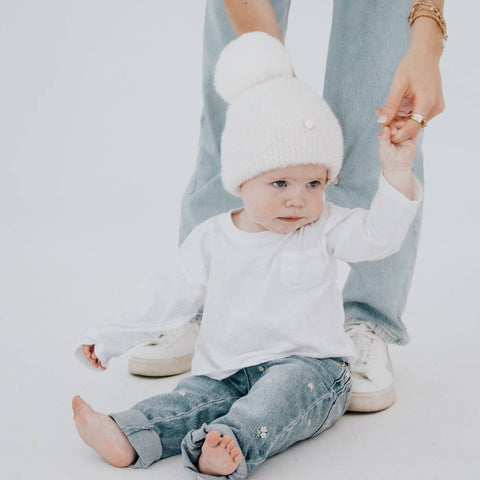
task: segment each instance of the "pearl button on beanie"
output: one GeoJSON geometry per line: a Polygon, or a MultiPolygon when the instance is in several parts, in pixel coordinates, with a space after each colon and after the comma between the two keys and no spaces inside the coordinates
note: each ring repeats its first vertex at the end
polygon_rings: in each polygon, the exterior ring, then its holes
{"type": "Polygon", "coordinates": [[[314,164],[327,166],[330,179],[335,179],[341,167],[343,155],[343,139],[340,125],[327,103],[304,82],[294,76],[288,52],[279,40],[263,32],[251,32],[242,35],[228,44],[220,54],[215,71],[214,83],[217,91],[228,104],[224,129],[221,140],[221,173],[225,189],[236,196],[240,195],[239,186],[247,180],[267,171],[293,165],[314,164]]]}

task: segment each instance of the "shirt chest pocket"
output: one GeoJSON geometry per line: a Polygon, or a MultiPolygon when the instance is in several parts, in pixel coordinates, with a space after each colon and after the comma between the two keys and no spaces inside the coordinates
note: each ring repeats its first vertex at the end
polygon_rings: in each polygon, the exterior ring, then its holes
{"type": "Polygon", "coordinates": [[[317,285],[322,282],[329,265],[329,259],[326,253],[322,252],[321,248],[311,248],[311,249],[300,251],[285,251],[282,255],[280,270],[280,282],[283,288],[289,290],[293,290],[309,288],[317,285]]]}

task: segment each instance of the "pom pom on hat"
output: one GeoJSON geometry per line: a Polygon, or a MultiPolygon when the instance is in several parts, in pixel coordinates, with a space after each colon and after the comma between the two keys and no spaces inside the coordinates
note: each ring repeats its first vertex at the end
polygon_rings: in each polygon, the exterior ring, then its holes
{"type": "Polygon", "coordinates": [[[289,55],[283,44],[276,38],[264,32],[250,32],[242,35],[228,44],[221,53],[217,62],[214,79],[214,84],[217,91],[224,100],[229,103],[239,95],[257,85],[278,77],[293,77],[293,70],[289,55]]]}
{"type": "Polygon", "coordinates": [[[228,44],[219,56],[215,72],[214,83],[218,93],[230,104],[226,112],[225,125],[221,140],[221,175],[224,188],[233,195],[241,196],[240,186],[243,182],[261,173],[289,166],[315,164],[327,167],[330,179],[335,179],[341,167],[343,156],[343,143],[341,126],[325,100],[300,79],[294,76],[288,52],[279,40],[263,32],[250,32],[240,36],[228,44]]]}

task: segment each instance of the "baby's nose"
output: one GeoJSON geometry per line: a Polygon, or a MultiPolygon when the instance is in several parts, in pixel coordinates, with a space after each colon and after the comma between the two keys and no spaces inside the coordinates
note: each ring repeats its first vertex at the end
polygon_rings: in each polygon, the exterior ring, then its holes
{"type": "Polygon", "coordinates": [[[300,197],[293,197],[289,199],[288,199],[286,203],[287,203],[287,206],[303,207],[304,206],[304,202],[302,198],[300,197]]]}

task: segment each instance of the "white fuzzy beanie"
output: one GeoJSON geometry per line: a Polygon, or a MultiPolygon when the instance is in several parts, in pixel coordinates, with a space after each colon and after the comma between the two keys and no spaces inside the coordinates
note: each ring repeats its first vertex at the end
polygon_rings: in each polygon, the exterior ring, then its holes
{"type": "Polygon", "coordinates": [[[239,186],[247,180],[267,171],[294,165],[315,164],[327,166],[330,179],[335,179],[341,167],[343,155],[343,140],[340,124],[326,102],[304,82],[294,76],[288,52],[279,40],[263,32],[251,32],[242,35],[228,44],[220,54],[216,67],[214,81],[215,87],[220,96],[230,104],[227,110],[224,129],[221,141],[221,171],[223,183],[226,190],[236,196],[240,195],[239,186]]]}

